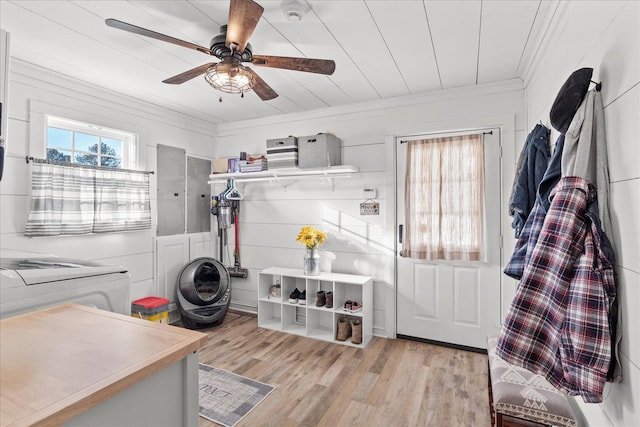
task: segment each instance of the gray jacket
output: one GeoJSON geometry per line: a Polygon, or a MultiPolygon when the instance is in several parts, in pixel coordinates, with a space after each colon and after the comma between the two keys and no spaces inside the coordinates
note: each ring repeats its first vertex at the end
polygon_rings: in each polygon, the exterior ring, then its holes
{"type": "Polygon", "coordinates": [[[603,107],[601,93],[595,90],[588,91],[565,134],[565,142],[562,157],[562,176],[577,176],[585,179],[596,186],[600,220],[605,234],[613,242],[612,227],[608,199],[610,182],[609,177],[603,107]]]}

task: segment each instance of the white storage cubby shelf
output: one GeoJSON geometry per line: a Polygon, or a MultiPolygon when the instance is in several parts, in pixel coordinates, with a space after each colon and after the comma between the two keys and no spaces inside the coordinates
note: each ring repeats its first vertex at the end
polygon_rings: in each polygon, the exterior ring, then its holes
{"type": "Polygon", "coordinates": [[[333,273],[324,273],[314,276],[305,276],[302,270],[272,267],[261,271],[259,275],[258,310],[258,326],[326,341],[363,348],[368,344],[372,337],[372,278],[367,276],[333,273]],[[338,319],[343,316],[352,319],[360,319],[362,323],[362,344],[352,344],[349,337],[346,341],[336,341],[337,325],[338,319]],[[332,291],[334,295],[333,308],[316,307],[317,291],[332,291]],[[289,303],[289,295],[296,288],[300,291],[306,290],[306,305],[289,303]],[[364,309],[355,313],[344,312],[344,303],[348,300],[355,300],[362,303],[364,309]],[[281,298],[270,297],[270,289],[278,280],[281,285],[281,298]]]}

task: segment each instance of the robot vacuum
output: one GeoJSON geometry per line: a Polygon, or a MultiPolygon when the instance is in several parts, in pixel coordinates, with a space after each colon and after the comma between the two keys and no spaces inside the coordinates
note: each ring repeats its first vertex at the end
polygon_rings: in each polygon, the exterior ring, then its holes
{"type": "Polygon", "coordinates": [[[224,319],[230,303],[230,276],[226,267],[218,261],[212,258],[202,257],[193,260],[185,265],[178,274],[176,290],[177,294],[177,303],[182,319],[183,324],[186,328],[195,329],[219,325],[224,319]]]}

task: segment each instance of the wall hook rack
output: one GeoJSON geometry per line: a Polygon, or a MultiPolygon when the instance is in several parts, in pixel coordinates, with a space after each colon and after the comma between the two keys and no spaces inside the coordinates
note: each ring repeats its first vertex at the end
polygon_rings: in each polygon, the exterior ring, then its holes
{"type": "Polygon", "coordinates": [[[595,84],[595,90],[598,92],[600,92],[602,87],[602,82],[596,82],[592,80],[590,80],[590,82],[595,84]]]}

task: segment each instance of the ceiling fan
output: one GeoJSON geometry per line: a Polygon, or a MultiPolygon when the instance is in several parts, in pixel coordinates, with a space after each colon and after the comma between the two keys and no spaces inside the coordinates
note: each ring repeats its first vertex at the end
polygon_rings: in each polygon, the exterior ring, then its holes
{"type": "Polygon", "coordinates": [[[225,93],[240,93],[243,97],[245,92],[252,90],[263,100],[275,99],[279,95],[251,69],[241,64],[244,62],[259,66],[276,68],[331,75],[335,69],[335,62],[331,60],[259,55],[253,55],[251,46],[248,42],[263,12],[264,8],[252,0],[231,0],[230,4],[228,24],[221,27],[219,34],[211,39],[209,48],[182,40],[111,18],[105,20],[105,25],[199,51],[217,58],[221,61],[204,64],[164,80],[163,83],[174,84],[181,84],[203,74],[211,86],[225,93]]]}

